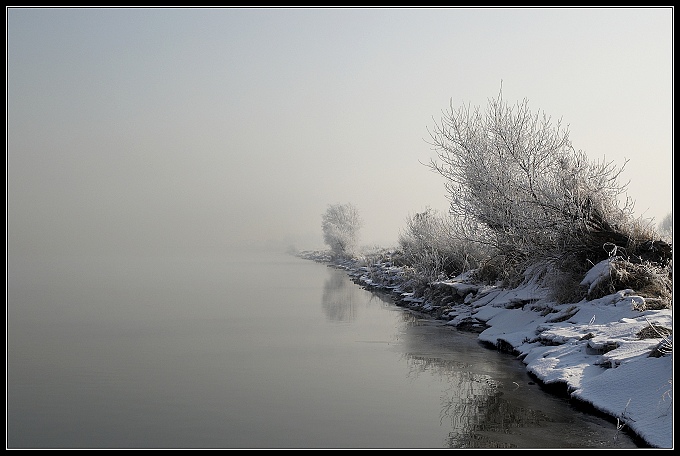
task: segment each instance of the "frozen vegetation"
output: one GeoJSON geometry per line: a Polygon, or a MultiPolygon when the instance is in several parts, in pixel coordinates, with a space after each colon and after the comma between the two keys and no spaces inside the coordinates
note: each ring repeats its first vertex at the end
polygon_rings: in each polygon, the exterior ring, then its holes
{"type": "Polygon", "coordinates": [[[430,132],[433,155],[428,166],[443,178],[450,206],[446,215],[430,209],[407,217],[397,248],[361,254],[356,249],[361,221],[353,204],[330,205],[321,223],[329,252],[305,252],[299,255],[345,268],[356,282],[368,288],[387,290],[395,295],[397,304],[442,320],[446,324],[479,332],[480,342],[515,354],[542,384],[562,390],[573,399],[613,418],[619,430],[628,430],[655,448],[672,448],[672,363],[672,212],[656,228],[650,220],[634,217],[634,203],[626,194],[626,186],[617,182],[623,167],[607,161],[593,161],[572,146],[567,130],[544,114],[531,114],[526,101],[510,107],[500,93],[484,111],[467,107],[446,110],[430,132]]]}
{"type": "MultiPolygon", "coordinates": [[[[298,252],[299,257],[326,263],[345,270],[356,283],[371,290],[387,291],[393,294],[396,304],[461,329],[478,332],[480,340],[491,348],[501,349],[519,357],[529,372],[550,389],[611,418],[617,429],[631,433],[654,448],[671,448],[673,444],[672,359],[672,308],[657,308],[656,302],[639,295],[630,289],[619,290],[593,299],[561,304],[551,300],[549,292],[529,276],[521,285],[513,288],[484,284],[474,280],[474,274],[467,272],[454,278],[432,282],[425,288],[414,288],[411,268],[399,265],[394,252],[388,251],[351,259],[335,259],[327,252],[298,252]]],[[[587,272],[582,282],[584,289],[593,291],[604,282],[610,281],[612,261],[604,259],[587,272]]]]}

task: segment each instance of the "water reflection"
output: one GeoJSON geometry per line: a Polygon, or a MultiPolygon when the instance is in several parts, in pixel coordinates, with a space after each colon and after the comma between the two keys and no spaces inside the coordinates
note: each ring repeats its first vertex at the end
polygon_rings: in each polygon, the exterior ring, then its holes
{"type": "Polygon", "coordinates": [[[552,420],[541,411],[514,405],[503,397],[503,393],[490,377],[478,376],[470,372],[458,376],[458,385],[452,384],[448,397],[443,397],[442,420],[449,419],[452,429],[448,438],[447,446],[451,448],[517,448],[517,444],[507,441],[498,440],[498,435],[510,434],[513,428],[522,428],[539,426],[552,420]]]}
{"type": "Polygon", "coordinates": [[[107,259],[100,264],[53,262],[15,266],[8,292],[7,379],[7,448],[483,448],[615,447],[601,437],[616,434],[615,425],[588,428],[573,421],[588,421],[561,403],[547,401],[536,385],[528,386],[525,367],[513,358],[479,346],[476,336],[422,318],[394,305],[390,294],[372,293],[351,282],[345,271],[306,262],[242,258],[208,261],[203,258],[107,259]]]}
{"type": "Polygon", "coordinates": [[[332,270],[324,284],[322,302],[322,306],[325,314],[330,321],[339,322],[353,322],[356,316],[356,312],[355,303],[358,302],[357,293],[362,292],[361,288],[351,282],[344,271],[332,270]]]}
{"type": "Polygon", "coordinates": [[[440,416],[440,423],[448,422],[452,426],[445,445],[450,448],[515,448],[513,444],[495,441],[486,434],[508,433],[511,427],[520,427],[540,424],[541,420],[548,420],[547,416],[538,411],[515,407],[502,397],[504,392],[499,391],[499,385],[491,376],[474,371],[474,366],[463,362],[432,357],[419,356],[406,353],[406,357],[411,375],[416,376],[428,372],[444,380],[448,385],[441,397],[442,405],[440,416]]]}
{"type": "MultiPolygon", "coordinates": [[[[322,299],[322,307],[326,316],[329,321],[346,323],[356,321],[358,314],[358,307],[361,306],[365,307],[369,306],[394,307],[394,300],[391,294],[387,292],[375,291],[368,291],[352,281],[344,270],[329,268],[329,274],[324,283],[322,299]]],[[[407,319],[410,314],[404,313],[407,319]]]]}
{"type": "Polygon", "coordinates": [[[325,317],[332,322],[352,322],[354,332],[358,327],[392,329],[396,333],[385,340],[406,366],[407,378],[412,385],[432,384],[442,386],[439,390],[440,407],[433,411],[443,433],[439,442],[433,442],[434,446],[459,449],[506,448],[638,448],[630,438],[617,438],[616,428],[605,420],[584,414],[571,407],[566,399],[547,395],[532,381],[522,363],[511,356],[482,347],[476,334],[461,331],[403,308],[396,307],[391,294],[366,290],[350,280],[345,271],[330,268],[324,284],[322,305],[325,317]],[[376,306],[388,308],[399,315],[394,321],[382,314],[375,312],[376,306]]]}
{"type": "Polygon", "coordinates": [[[449,425],[451,429],[443,446],[450,448],[637,448],[629,437],[617,436],[615,427],[602,419],[584,414],[566,404],[564,399],[548,396],[539,391],[539,387],[532,382],[521,363],[504,354],[485,349],[481,350],[469,343],[474,336],[404,312],[404,329],[402,334],[404,357],[414,378],[426,373],[441,379],[446,384],[441,397],[440,423],[449,425]]]}

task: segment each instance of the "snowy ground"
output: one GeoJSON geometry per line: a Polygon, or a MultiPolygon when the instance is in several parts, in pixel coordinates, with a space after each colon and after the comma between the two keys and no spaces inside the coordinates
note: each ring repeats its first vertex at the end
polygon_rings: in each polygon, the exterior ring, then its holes
{"type": "MultiPolygon", "coordinates": [[[[466,273],[454,279],[435,283],[436,287],[451,287],[453,294],[460,297],[457,304],[440,305],[399,291],[399,270],[387,264],[362,267],[350,262],[342,265],[360,283],[368,287],[389,288],[400,296],[401,304],[420,311],[431,312],[437,307],[437,315],[451,325],[471,327],[479,326],[479,340],[515,353],[523,360],[529,372],[546,384],[564,385],[572,398],[588,403],[600,411],[617,419],[619,428],[627,428],[654,448],[673,448],[673,426],[672,380],[673,372],[672,337],[664,329],[672,329],[672,309],[645,310],[645,299],[626,289],[598,299],[571,304],[558,304],[547,300],[545,290],[530,282],[513,290],[471,283],[466,273]]],[[[593,286],[609,274],[606,261],[595,266],[584,279],[582,285],[593,286]]]]}

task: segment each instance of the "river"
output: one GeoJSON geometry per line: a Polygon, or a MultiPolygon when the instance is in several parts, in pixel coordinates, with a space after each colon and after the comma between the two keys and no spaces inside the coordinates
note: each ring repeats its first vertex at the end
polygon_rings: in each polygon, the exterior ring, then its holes
{"type": "Polygon", "coordinates": [[[566,399],[548,394],[528,376],[522,363],[513,357],[481,346],[474,335],[420,317],[394,305],[389,297],[370,292],[353,283],[344,271],[286,254],[256,252],[225,255],[85,257],[29,259],[9,258],[7,276],[7,448],[177,449],[250,448],[637,448],[629,437],[616,431],[615,424],[575,409],[566,399]]]}

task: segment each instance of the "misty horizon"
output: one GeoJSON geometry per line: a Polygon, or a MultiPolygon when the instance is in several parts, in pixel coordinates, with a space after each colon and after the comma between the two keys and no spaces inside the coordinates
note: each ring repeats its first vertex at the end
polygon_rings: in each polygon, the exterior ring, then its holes
{"type": "Polygon", "coordinates": [[[511,105],[526,98],[533,112],[544,112],[568,126],[573,146],[590,157],[627,165],[620,181],[629,182],[628,195],[635,201],[636,215],[659,222],[672,210],[672,9],[662,8],[410,8],[251,8],[9,8],[7,12],[7,256],[31,255],[216,252],[239,248],[324,248],[320,219],[329,204],[353,203],[364,220],[359,245],[395,246],[409,216],[429,208],[447,212],[448,204],[443,179],[424,166],[432,156],[427,130],[449,105],[485,108],[488,99],[497,95],[502,81],[504,97],[511,105]]]}

